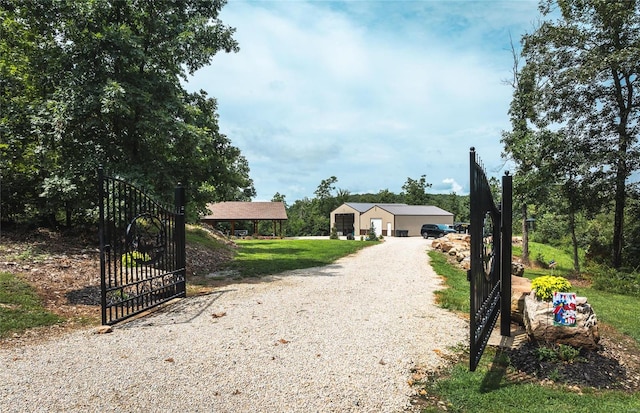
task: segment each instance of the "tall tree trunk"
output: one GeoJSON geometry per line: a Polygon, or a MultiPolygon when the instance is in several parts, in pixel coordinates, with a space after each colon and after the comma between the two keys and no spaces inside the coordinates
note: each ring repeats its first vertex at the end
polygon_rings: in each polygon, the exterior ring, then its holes
{"type": "Polygon", "coordinates": [[[580,274],[580,267],[578,251],[578,243],[575,228],[576,230],[575,219],[575,213],[572,209],[569,214],[569,223],[572,240],[574,268],[576,274],[580,274]]]}
{"type": "Polygon", "coordinates": [[[622,263],[622,251],[624,244],[623,233],[624,211],[626,200],[626,196],[625,181],[626,175],[618,171],[616,177],[615,200],[615,209],[612,256],[612,266],[617,269],[621,267],[622,263]]]}
{"type": "MultiPolygon", "coordinates": [[[[619,115],[618,132],[618,141],[615,177],[615,196],[614,194],[615,210],[612,253],[612,266],[617,269],[621,267],[622,263],[622,252],[624,244],[623,232],[624,216],[624,212],[626,201],[626,180],[628,176],[628,165],[626,159],[628,155],[629,146],[631,139],[628,129],[630,111],[632,107],[633,90],[632,85],[634,80],[627,74],[621,77],[616,68],[611,69],[615,88],[619,115]],[[629,93],[624,93],[626,89],[629,93]],[[621,83],[624,79],[624,85],[621,83]]],[[[619,42],[619,38],[615,38],[617,45],[619,42]]]]}
{"type": "Polygon", "coordinates": [[[522,252],[521,259],[523,264],[527,266],[530,264],[529,253],[528,237],[528,233],[529,229],[528,230],[527,215],[527,207],[526,203],[523,203],[522,208],[522,216],[523,214],[522,223],[522,252]]]}

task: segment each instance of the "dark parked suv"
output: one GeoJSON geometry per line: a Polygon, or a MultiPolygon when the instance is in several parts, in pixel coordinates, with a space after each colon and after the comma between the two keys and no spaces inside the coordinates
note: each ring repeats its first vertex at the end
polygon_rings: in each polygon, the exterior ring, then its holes
{"type": "Polygon", "coordinates": [[[444,236],[446,234],[453,233],[457,232],[455,230],[444,224],[424,224],[421,228],[421,235],[426,239],[430,237],[437,238],[444,236]]]}

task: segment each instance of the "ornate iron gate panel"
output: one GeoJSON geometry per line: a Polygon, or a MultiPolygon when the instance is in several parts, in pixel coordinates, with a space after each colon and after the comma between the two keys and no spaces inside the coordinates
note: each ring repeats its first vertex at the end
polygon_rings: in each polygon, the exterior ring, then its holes
{"type": "Polygon", "coordinates": [[[501,335],[510,336],[511,259],[512,205],[512,177],[507,174],[502,178],[502,202],[496,206],[485,172],[478,162],[474,147],[470,150],[470,223],[471,245],[471,265],[467,275],[470,282],[470,371],[475,370],[502,309],[501,326],[501,335]]]}
{"type": "Polygon", "coordinates": [[[102,325],[113,324],[178,297],[184,297],[186,290],[184,188],[177,186],[175,193],[175,209],[171,210],[161,206],[137,188],[117,178],[105,176],[103,169],[98,170],[100,219],[99,236],[100,240],[102,325]]]}

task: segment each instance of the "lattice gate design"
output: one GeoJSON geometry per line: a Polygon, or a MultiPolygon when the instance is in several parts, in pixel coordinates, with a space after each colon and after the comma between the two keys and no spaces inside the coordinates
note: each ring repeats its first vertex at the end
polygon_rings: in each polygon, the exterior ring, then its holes
{"type": "Polygon", "coordinates": [[[470,149],[470,212],[471,262],[468,278],[470,282],[470,370],[475,371],[500,313],[502,311],[500,330],[502,336],[510,336],[511,267],[512,251],[512,177],[507,173],[502,178],[502,198],[500,203],[496,205],[485,173],[479,162],[474,148],[470,149]]]}
{"type": "Polygon", "coordinates": [[[185,191],[179,184],[175,191],[175,208],[166,208],[157,203],[135,186],[117,178],[106,176],[103,170],[98,169],[100,222],[99,232],[100,244],[102,324],[113,324],[178,297],[184,297],[186,292],[185,219],[185,191]]]}

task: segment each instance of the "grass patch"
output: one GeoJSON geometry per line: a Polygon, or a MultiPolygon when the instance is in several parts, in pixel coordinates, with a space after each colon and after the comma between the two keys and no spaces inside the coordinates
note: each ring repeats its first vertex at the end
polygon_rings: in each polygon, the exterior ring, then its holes
{"type": "MultiPolygon", "coordinates": [[[[436,395],[445,401],[449,412],[479,413],[493,412],[552,413],[570,411],[575,411],[577,406],[588,406],[588,411],[595,413],[609,413],[615,411],[633,412],[640,410],[640,394],[633,394],[617,391],[598,391],[586,388],[580,394],[561,385],[545,386],[520,380],[512,375],[508,363],[508,355],[488,346],[475,372],[468,372],[468,363],[459,363],[449,369],[445,378],[426,384],[427,395],[436,395]]],[[[426,408],[424,412],[442,411],[435,408],[426,408]]]]}
{"type": "Polygon", "coordinates": [[[254,277],[279,273],[284,271],[328,265],[340,258],[351,254],[363,248],[378,244],[378,242],[333,240],[293,240],[278,239],[274,240],[235,240],[239,247],[236,257],[225,268],[236,271],[241,277],[254,277]]]}
{"type": "Polygon", "coordinates": [[[447,288],[435,292],[437,302],[442,307],[454,311],[468,314],[470,310],[470,283],[468,282],[466,272],[450,264],[447,260],[447,255],[433,250],[428,253],[430,258],[431,264],[436,273],[443,277],[447,288]]]}
{"type": "MultiPolygon", "coordinates": [[[[571,252],[566,250],[557,248],[549,245],[533,242],[529,242],[529,253],[530,261],[548,272],[548,268],[549,262],[554,261],[557,263],[553,273],[570,273],[574,271],[573,256],[571,252]]],[[[522,256],[522,246],[512,246],[512,252],[513,256],[522,256]]],[[[579,258],[581,266],[584,264],[584,251],[580,250],[579,253],[579,258]]]]}
{"type": "Polygon", "coordinates": [[[640,297],[618,294],[597,290],[593,288],[574,288],[578,295],[587,297],[588,301],[592,306],[597,316],[599,322],[608,324],[620,332],[625,334],[633,338],[640,343],[640,318],[638,315],[638,309],[640,309],[640,297]]]}
{"type": "Polygon", "coordinates": [[[39,298],[34,290],[29,284],[12,274],[4,272],[0,272],[0,337],[6,337],[13,333],[19,333],[31,328],[56,324],[62,321],[60,317],[45,310],[41,303],[39,298]]]}

